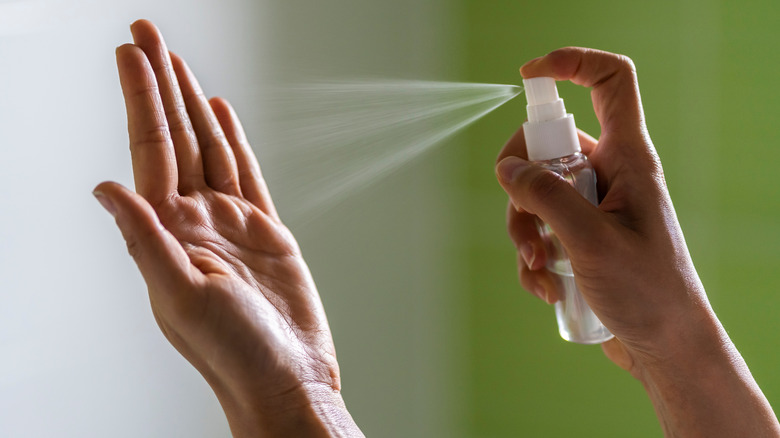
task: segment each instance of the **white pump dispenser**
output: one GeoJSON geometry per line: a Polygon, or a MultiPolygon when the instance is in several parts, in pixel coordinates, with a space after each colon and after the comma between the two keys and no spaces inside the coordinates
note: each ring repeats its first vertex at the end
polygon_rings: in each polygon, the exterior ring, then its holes
{"type": "Polygon", "coordinates": [[[523,80],[528,104],[527,108],[528,120],[524,125],[524,130],[529,160],[538,161],[553,159],[567,156],[581,151],[574,119],[571,114],[567,114],[563,100],[559,98],[555,80],[549,77],[539,77],[523,80]]]}
{"type": "MultiPolygon", "coordinates": [[[[598,204],[595,171],[581,150],[573,116],[566,113],[563,100],[559,98],[555,80],[547,76],[523,80],[528,103],[527,109],[528,120],[523,126],[529,160],[533,161],[538,165],[557,173],[594,205],[598,204]]],[[[564,247],[550,227],[538,220],[539,233],[545,243],[547,262],[546,269],[554,275],[556,286],[561,295],[561,300],[555,303],[556,314],[560,335],[566,340],[577,343],[590,344],[602,343],[613,337],[592,311],[577,287],[570,261],[564,247]]]]}

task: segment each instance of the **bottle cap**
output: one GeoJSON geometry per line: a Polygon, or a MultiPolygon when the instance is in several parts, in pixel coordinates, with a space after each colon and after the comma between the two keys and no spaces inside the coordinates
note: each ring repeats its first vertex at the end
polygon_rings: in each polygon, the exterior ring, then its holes
{"type": "Polygon", "coordinates": [[[523,125],[529,161],[541,161],[564,157],[581,151],[576,127],[572,114],[567,114],[563,100],[559,97],[555,79],[550,77],[540,77],[523,80],[527,102],[528,121],[523,125]]]}

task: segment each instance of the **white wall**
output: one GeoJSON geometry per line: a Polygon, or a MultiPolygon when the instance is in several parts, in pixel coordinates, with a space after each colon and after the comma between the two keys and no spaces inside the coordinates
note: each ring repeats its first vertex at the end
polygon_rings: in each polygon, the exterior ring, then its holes
{"type": "Polygon", "coordinates": [[[114,62],[114,47],[130,40],[128,24],[139,17],[151,18],[163,28],[172,47],[191,61],[209,91],[230,96],[255,79],[251,75],[261,39],[255,7],[239,1],[131,1],[0,2],[0,277],[0,437],[207,437],[230,436],[218,403],[200,376],[169,346],[157,328],[148,306],[145,288],[112,221],[92,198],[91,189],[99,182],[108,178],[132,185],[123,105],[114,62]],[[240,59],[240,69],[228,64],[240,59]]]}
{"type": "MultiPolygon", "coordinates": [[[[150,312],[143,284],[112,221],[92,197],[91,190],[100,180],[113,179],[131,185],[124,112],[113,57],[114,48],[130,39],[128,24],[138,18],[150,18],[161,27],[171,48],[188,60],[208,93],[226,97],[234,103],[256,147],[274,128],[264,125],[257,89],[280,72],[318,69],[328,74],[369,73],[434,79],[453,77],[448,22],[452,10],[442,0],[379,2],[354,0],[257,2],[234,0],[208,1],[100,0],[0,1],[0,359],[0,437],[169,437],[230,436],[226,423],[211,390],[160,334],[150,312]]],[[[459,400],[458,342],[458,305],[451,289],[458,279],[448,272],[447,246],[452,200],[446,191],[450,166],[445,154],[437,154],[345,203],[337,212],[325,214],[316,224],[296,231],[326,305],[342,368],[346,400],[361,427],[372,437],[457,436],[459,400]]]]}

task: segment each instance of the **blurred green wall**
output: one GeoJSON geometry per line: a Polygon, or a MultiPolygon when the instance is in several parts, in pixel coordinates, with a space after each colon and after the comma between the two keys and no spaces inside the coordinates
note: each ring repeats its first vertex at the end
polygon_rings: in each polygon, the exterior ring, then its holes
{"type": "MultiPolygon", "coordinates": [[[[519,83],[518,67],[528,60],[565,45],[587,46],[625,54],[636,62],[649,130],[664,164],[667,181],[694,261],[715,309],[773,406],[780,402],[780,358],[777,313],[780,308],[780,249],[780,200],[776,180],[776,150],[780,145],[777,127],[779,87],[775,78],[780,62],[776,47],[780,32],[780,5],[772,1],[735,2],[694,0],[641,2],[573,1],[542,2],[465,0],[463,41],[467,52],[467,79],[474,82],[519,83]]],[[[469,273],[466,290],[469,320],[469,437],[541,436],[656,437],[662,434],[651,405],[640,384],[603,357],[600,347],[569,344],[558,338],[552,309],[523,291],[517,282],[514,250],[505,233],[504,216],[506,200],[493,175],[493,162],[500,148],[525,118],[523,95],[468,130],[469,151],[462,164],[463,180],[459,189],[468,194],[462,227],[465,231],[462,265],[469,273]]],[[[579,126],[597,136],[599,131],[587,89],[561,83],[560,91],[579,126]]]]}

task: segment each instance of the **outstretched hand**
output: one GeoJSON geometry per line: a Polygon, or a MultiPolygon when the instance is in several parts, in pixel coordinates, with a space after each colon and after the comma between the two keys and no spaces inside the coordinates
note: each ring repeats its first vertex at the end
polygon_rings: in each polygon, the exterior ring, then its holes
{"type": "Polygon", "coordinates": [[[191,71],[180,57],[169,53],[161,35],[152,23],[142,20],[131,25],[134,43],[119,47],[116,53],[120,79],[126,104],[134,178],[137,194],[112,181],[99,184],[94,191],[99,201],[112,213],[146,282],[154,316],[167,339],[206,378],[220,400],[235,436],[258,436],[268,432],[280,436],[313,436],[341,433],[351,436],[362,436],[343,405],[334,346],[320,298],[294,238],[279,219],[254,156],[236,114],[224,99],[206,99],[191,71]]]}

